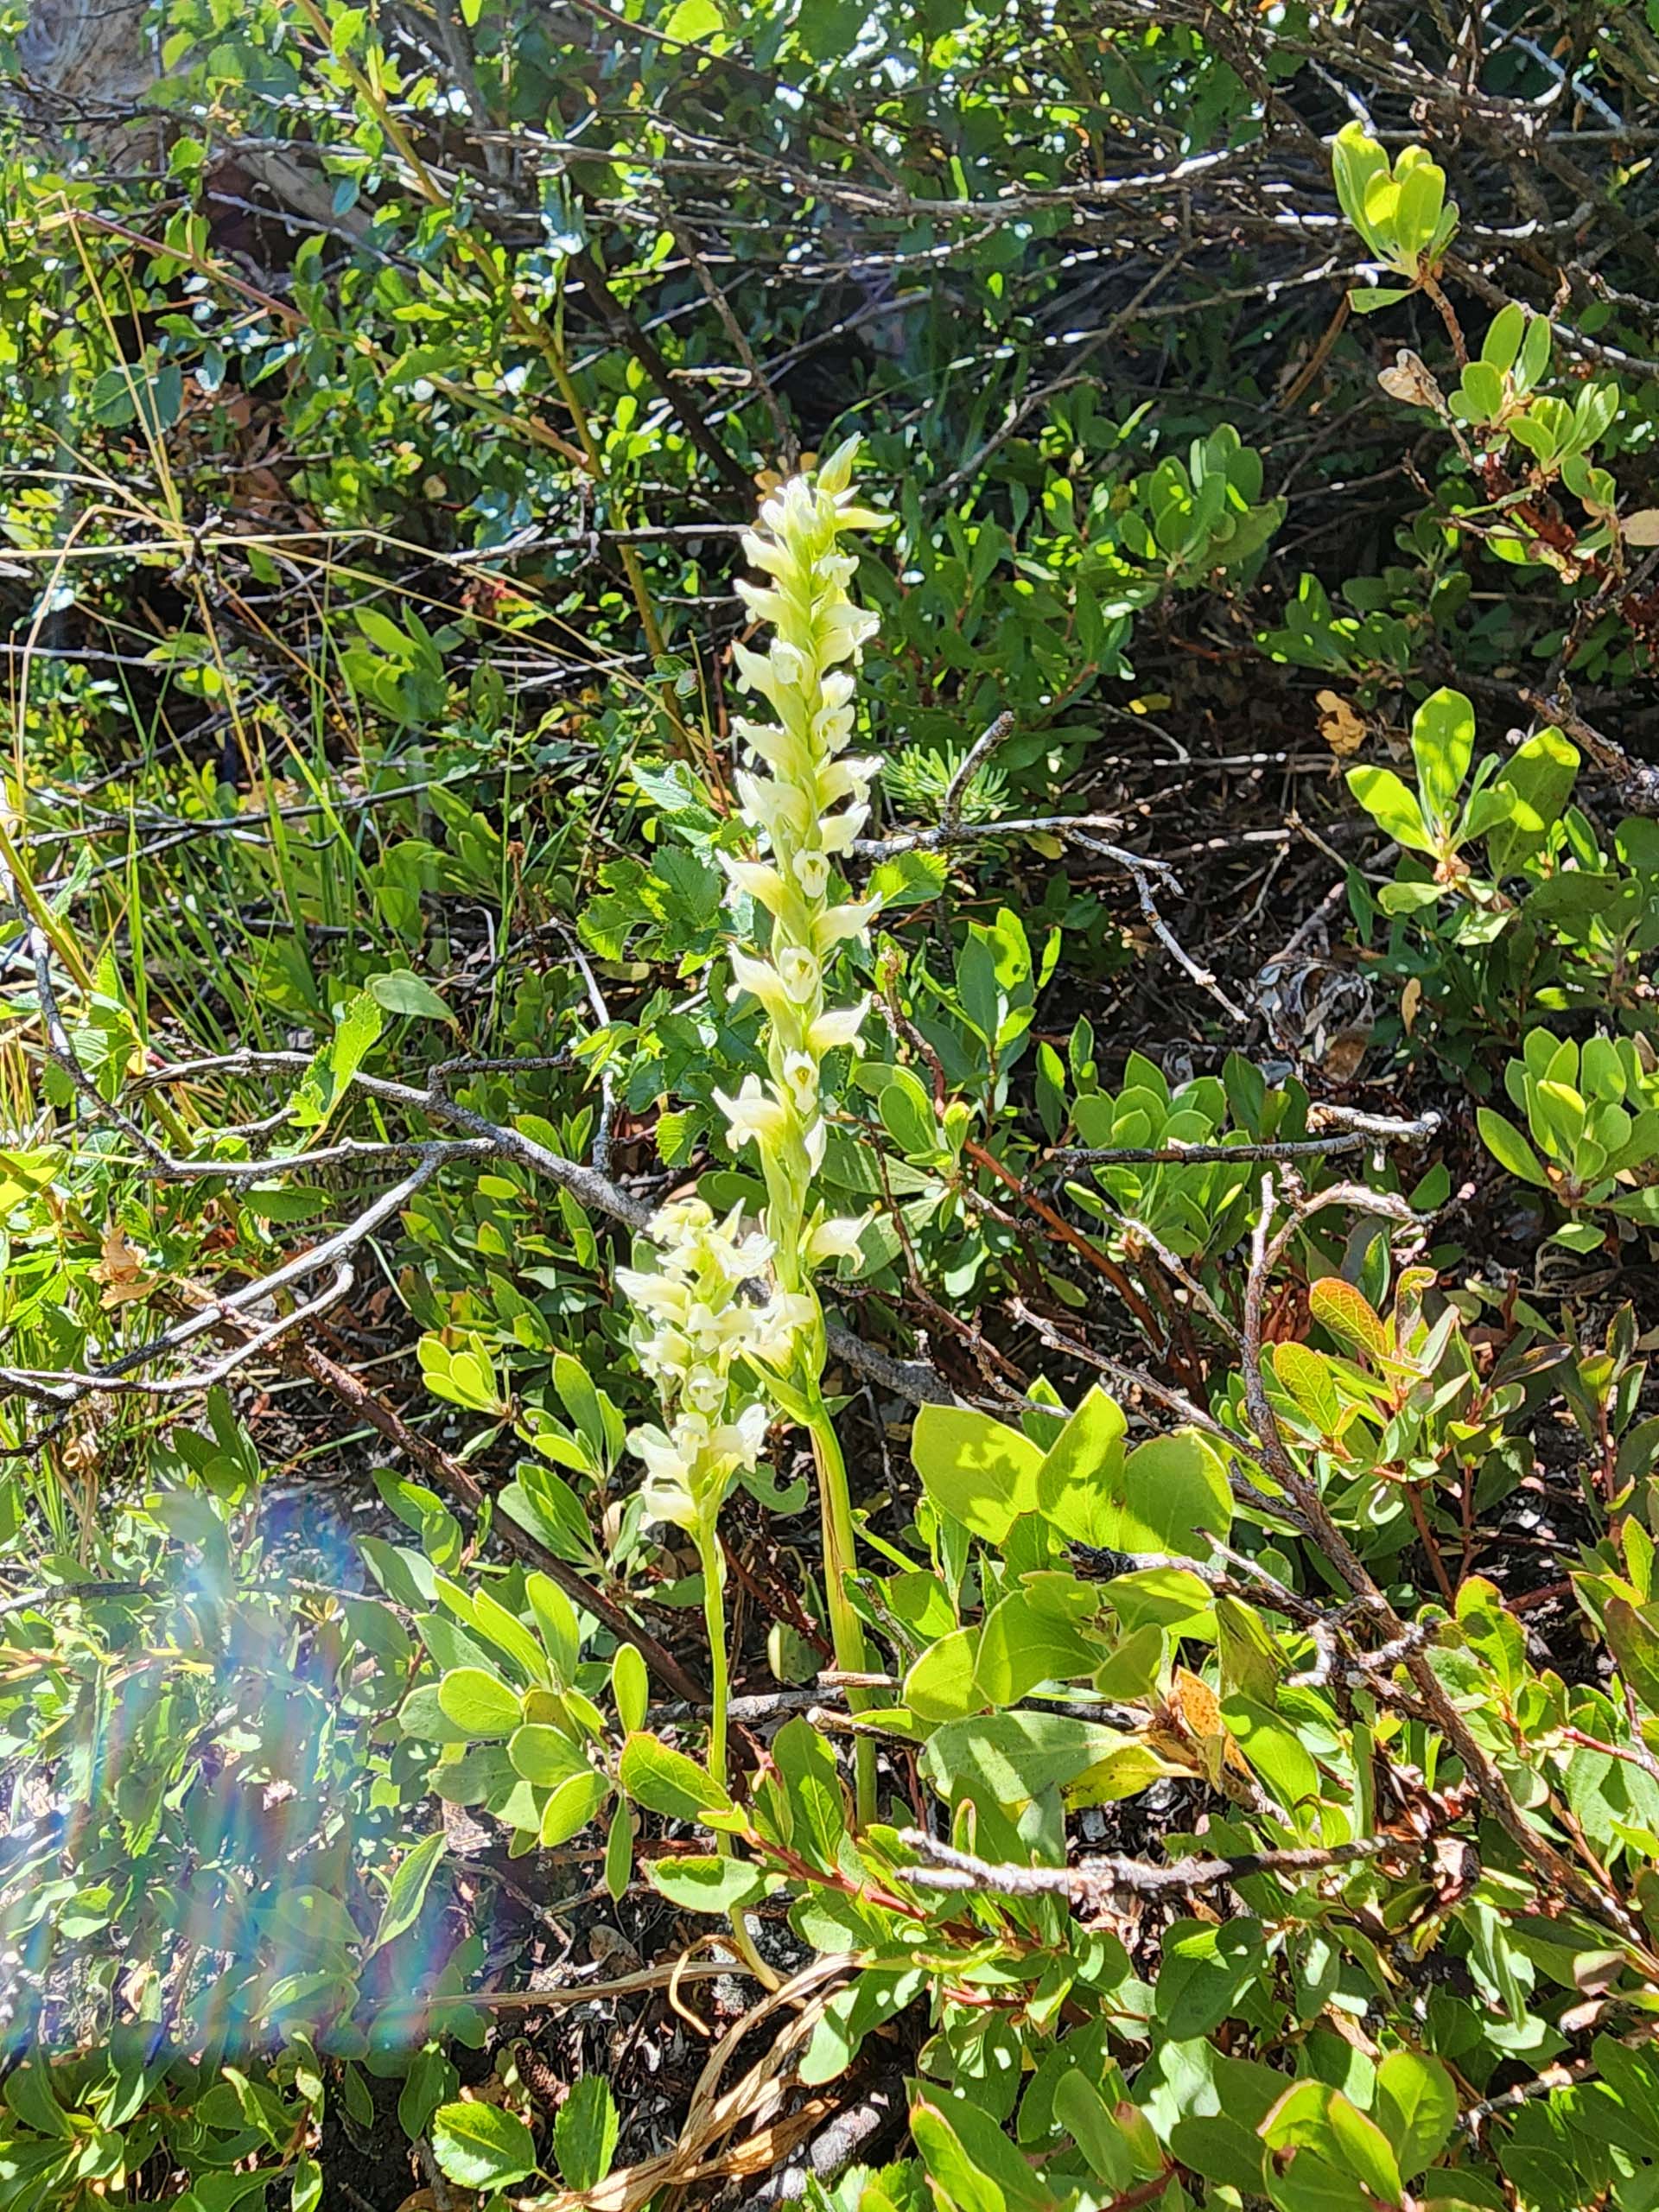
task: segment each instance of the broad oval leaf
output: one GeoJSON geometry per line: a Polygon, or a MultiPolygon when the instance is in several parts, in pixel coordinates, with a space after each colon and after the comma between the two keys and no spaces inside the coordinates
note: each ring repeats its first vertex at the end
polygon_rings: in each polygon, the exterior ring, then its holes
{"type": "Polygon", "coordinates": [[[519,1696],[507,1684],[479,1667],[461,1667],[446,1674],[439,1686],[438,1701],[443,1714],[474,1738],[497,1738],[509,1735],[520,1725],[524,1712],[519,1696]]]}

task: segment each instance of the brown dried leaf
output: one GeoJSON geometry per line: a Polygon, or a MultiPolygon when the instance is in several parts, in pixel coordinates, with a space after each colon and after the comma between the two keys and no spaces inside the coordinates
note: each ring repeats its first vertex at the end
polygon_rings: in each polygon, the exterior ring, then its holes
{"type": "Polygon", "coordinates": [[[102,1306],[107,1310],[147,1298],[158,1279],[145,1271],[142,1255],[131,1245],[121,1224],[113,1221],[106,1230],[101,1248],[101,1257],[92,1271],[93,1279],[103,1285],[102,1306]]]}
{"type": "Polygon", "coordinates": [[[1219,1701],[1214,1691],[1198,1676],[1185,1668],[1177,1668],[1173,1679],[1174,1702],[1183,1725],[1192,1737],[1201,1743],[1225,1732],[1219,1701]]]}
{"type": "Polygon", "coordinates": [[[1347,1082],[1356,1074],[1364,1057],[1370,1040],[1369,1028],[1343,1030],[1331,1038],[1319,1061],[1320,1071],[1334,1083],[1347,1082]]]}
{"type": "Polygon", "coordinates": [[[1331,690],[1322,690],[1316,694],[1320,733],[1334,755],[1338,759],[1347,759],[1359,750],[1366,734],[1366,724],[1347,700],[1331,690]]]}
{"type": "Polygon", "coordinates": [[[1427,407],[1444,413],[1446,405],[1440,387],[1420,357],[1409,349],[1400,349],[1395,364],[1379,373],[1378,383],[1389,396],[1408,404],[1427,407]]]}

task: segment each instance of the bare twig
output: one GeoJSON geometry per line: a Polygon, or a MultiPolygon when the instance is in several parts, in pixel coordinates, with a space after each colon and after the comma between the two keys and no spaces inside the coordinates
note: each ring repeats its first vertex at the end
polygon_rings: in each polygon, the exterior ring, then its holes
{"type": "Polygon", "coordinates": [[[1090,1855],[1067,1867],[988,1863],[914,1828],[900,1831],[899,1842],[931,1862],[928,1866],[905,1870],[904,1878],[916,1888],[943,1891],[977,1891],[1015,1897],[1060,1896],[1085,1910],[1102,1910],[1123,1892],[1147,1897],[1190,1893],[1218,1887],[1264,1873],[1300,1874],[1320,1872],[1410,1848],[1391,1835],[1379,1834],[1340,1845],[1269,1850],[1230,1857],[1193,1857],[1162,1866],[1116,1854],[1090,1855]]]}
{"type": "MultiPolygon", "coordinates": [[[[1331,1155],[1391,1142],[1408,1143],[1433,1136],[1442,1125],[1442,1115],[1431,1109],[1409,1121],[1387,1121],[1378,1117],[1353,1117],[1363,1124],[1322,1135],[1275,1142],[1190,1144],[1179,1141],[1153,1147],[1065,1147],[1049,1148],[1042,1157],[1064,1166],[1087,1165],[1188,1165],[1242,1163],[1253,1160],[1283,1160],[1331,1155]]],[[[1314,1109],[1335,1115],[1339,1109],[1314,1109]]]]}

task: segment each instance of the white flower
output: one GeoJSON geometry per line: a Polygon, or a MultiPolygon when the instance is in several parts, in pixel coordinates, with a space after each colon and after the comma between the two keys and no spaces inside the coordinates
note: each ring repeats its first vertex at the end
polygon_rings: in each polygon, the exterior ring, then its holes
{"type": "Polygon", "coordinates": [[[880,898],[872,898],[865,901],[846,904],[829,909],[816,918],[813,927],[815,946],[821,955],[836,944],[848,939],[866,940],[869,925],[880,908],[880,898]]]}
{"type": "Polygon", "coordinates": [[[744,819],[765,835],[775,846],[781,834],[798,842],[805,841],[815,823],[812,793],[769,779],[759,778],[746,770],[739,770],[734,781],[744,819]]]}
{"type": "Polygon", "coordinates": [[[789,1125],[786,1107],[763,1090],[758,1077],[747,1076],[735,1097],[714,1090],[715,1102],[727,1119],[733,1141],[740,1147],[752,1141],[762,1146],[777,1141],[789,1125]]]}
{"type": "Polygon", "coordinates": [[[807,1246],[809,1262],[816,1267],[833,1260],[857,1256],[862,1235],[874,1217],[867,1215],[859,1218],[832,1218],[817,1221],[809,1234],[807,1246]]]}
{"type": "Polygon", "coordinates": [[[696,1195],[668,1201],[656,1211],[648,1224],[647,1233],[658,1246],[672,1247],[712,1224],[714,1218],[712,1209],[696,1195]]]}
{"type": "Polygon", "coordinates": [[[821,805],[826,810],[842,798],[850,798],[859,804],[866,801],[871,782],[880,764],[873,758],[862,756],[842,756],[830,761],[818,772],[817,790],[821,805]]]}
{"type": "MultiPolygon", "coordinates": [[[[809,849],[798,852],[791,863],[791,873],[803,894],[809,899],[817,900],[822,899],[828,887],[830,874],[829,861],[823,851],[809,849]]],[[[767,899],[762,900],[774,914],[778,910],[767,899]]]]}
{"type": "Polygon", "coordinates": [[[695,1410],[704,1414],[714,1414],[722,1408],[728,1392],[728,1379],[716,1369],[700,1366],[690,1370],[685,1377],[683,1394],[686,1402],[695,1410]]]}
{"type": "Polygon", "coordinates": [[[702,1239],[702,1249],[728,1281],[737,1284],[760,1276],[772,1257],[774,1246],[762,1230],[746,1229],[741,1201],[720,1224],[710,1227],[702,1239]]]}
{"type": "Polygon", "coordinates": [[[757,999],[774,1020],[787,1014],[794,994],[787,977],[768,962],[753,957],[735,944],[729,950],[734,980],[741,989],[757,999]]]}
{"type": "MultiPolygon", "coordinates": [[[[741,860],[722,852],[718,856],[721,866],[734,887],[753,898],[769,912],[776,915],[789,893],[784,878],[778,869],[765,863],[741,860]]],[[[796,870],[798,878],[798,862],[796,870]]]]}
{"type": "Polygon", "coordinates": [[[640,1493],[646,1514],[705,1537],[736,1472],[754,1467],[764,1442],[768,1414],[741,1363],[763,1359],[784,1369],[792,1362],[797,1333],[813,1313],[809,1301],[786,1297],[773,1286],[758,1296],[754,1287],[769,1270],[774,1255],[771,1240],[747,1224],[740,1205],[718,1221],[701,1199],[674,1201],[654,1215],[650,1228],[658,1243],[657,1267],[619,1269],[618,1281],[639,1313],[635,1338],[642,1363],[658,1383],[664,1424],[645,1424],[631,1433],[628,1444],[647,1469],[640,1493]]]}
{"type": "Polygon", "coordinates": [[[726,1424],[719,1433],[721,1450],[730,1452],[735,1463],[749,1471],[754,1469],[764,1445],[769,1421],[767,1408],[758,1401],[747,1404],[734,1422],[726,1424]]]}
{"type": "Polygon", "coordinates": [[[785,1055],[782,1073],[791,1101],[803,1121],[809,1120],[817,1113],[818,1103],[818,1071],[817,1060],[808,1052],[797,1051],[785,1055]]]}
{"type": "Polygon", "coordinates": [[[861,801],[841,810],[839,813],[825,817],[819,825],[820,842],[826,853],[840,853],[848,850],[868,821],[870,810],[868,802],[861,801]]]}
{"type": "Polygon", "coordinates": [[[640,1491],[647,1519],[689,1528],[696,1526],[697,1506],[691,1484],[691,1465],[675,1440],[652,1424],[629,1433],[628,1446],[646,1465],[646,1476],[640,1491]]]}
{"type": "Polygon", "coordinates": [[[734,732],[757,758],[780,775],[794,779],[805,773],[810,764],[806,746],[791,730],[779,725],[757,722],[741,715],[734,719],[734,732]]]}
{"type": "Polygon", "coordinates": [[[851,1006],[829,1010],[819,1015],[810,1025],[806,1036],[810,1050],[821,1058],[831,1051],[855,1044],[870,1002],[868,995],[851,1006]]]}
{"type": "Polygon", "coordinates": [[[809,1003],[821,986],[821,969],[817,960],[810,950],[799,945],[786,945],[779,950],[777,955],[775,973],[781,980],[789,999],[798,1005],[809,1003]]]}

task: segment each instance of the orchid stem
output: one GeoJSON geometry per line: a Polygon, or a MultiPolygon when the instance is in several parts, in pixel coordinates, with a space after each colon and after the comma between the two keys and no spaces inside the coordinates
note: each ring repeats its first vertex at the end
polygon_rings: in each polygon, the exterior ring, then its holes
{"type": "MultiPolygon", "coordinates": [[[[699,1529],[696,1539],[702,1573],[704,1615],[710,1649],[711,1707],[707,1760],[712,1778],[724,1790],[727,1785],[728,1710],[729,1702],[729,1670],[723,1594],[724,1572],[716,1531],[711,1523],[699,1529]]],[[[780,1987],[780,1977],[760,1957],[743,1908],[733,1907],[728,1916],[734,1939],[745,1965],[767,1991],[780,1987]]],[[[717,1852],[721,1858],[731,1856],[732,1839],[723,1832],[717,1834],[717,1852]]]]}
{"type": "MultiPolygon", "coordinates": [[[[814,1451],[821,1504],[826,1598],[832,1643],[837,1669],[855,1675],[868,1671],[868,1660],[861,1625],[847,1594],[846,1582],[855,1566],[855,1535],[845,1464],[832,1419],[816,1392],[809,1427],[814,1451]]],[[[855,1741],[855,1822],[860,1830],[871,1825],[876,1812],[875,1746],[861,1734],[855,1741]]],[[[855,1713],[869,1705],[868,1693],[855,1689],[849,1692],[849,1707],[855,1713]]]]}

